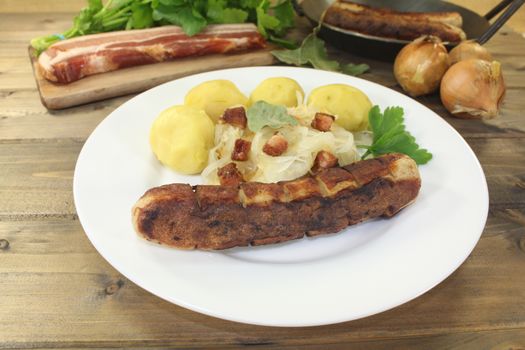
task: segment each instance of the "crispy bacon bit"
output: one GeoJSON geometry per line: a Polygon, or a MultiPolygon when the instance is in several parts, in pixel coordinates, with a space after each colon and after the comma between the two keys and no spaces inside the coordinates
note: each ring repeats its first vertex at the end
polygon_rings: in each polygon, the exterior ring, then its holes
{"type": "Polygon", "coordinates": [[[325,169],[334,167],[338,164],[338,160],[337,157],[330,152],[326,151],[319,151],[316,156],[312,170],[314,173],[320,171],[318,170],[325,169]]]}
{"type": "Polygon", "coordinates": [[[243,180],[242,175],[237,168],[235,163],[231,162],[221,168],[219,168],[217,173],[220,181],[220,185],[225,186],[238,186],[243,180]]]}
{"type": "Polygon", "coordinates": [[[320,131],[326,132],[329,131],[335,119],[335,117],[331,115],[325,113],[321,113],[319,112],[317,113],[316,113],[314,118],[311,124],[312,127],[320,131]]]}
{"type": "Polygon", "coordinates": [[[235,142],[234,148],[232,152],[231,157],[232,160],[241,161],[246,161],[248,158],[249,153],[251,146],[251,142],[243,139],[237,139],[235,142]]]}
{"type": "Polygon", "coordinates": [[[278,156],[282,154],[286,151],[288,147],[288,143],[286,139],[281,135],[276,133],[269,139],[263,147],[263,152],[271,156],[278,156]]]}
{"type": "Polygon", "coordinates": [[[238,127],[242,129],[245,129],[247,125],[247,121],[245,109],[243,106],[238,106],[240,107],[227,108],[222,116],[221,120],[231,125],[238,127]]]}

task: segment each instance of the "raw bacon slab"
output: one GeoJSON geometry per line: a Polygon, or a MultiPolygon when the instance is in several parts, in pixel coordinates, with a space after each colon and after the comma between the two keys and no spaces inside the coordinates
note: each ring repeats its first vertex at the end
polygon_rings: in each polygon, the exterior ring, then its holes
{"type": "Polygon", "coordinates": [[[191,37],[185,34],[179,26],[166,26],[142,30],[122,31],[83,36],[56,43],[40,55],[38,59],[38,68],[43,77],[51,81],[61,83],[69,83],[90,75],[112,71],[122,68],[166,61],[183,57],[220,53],[228,53],[246,50],[263,48],[266,44],[264,38],[259,34],[255,25],[251,24],[229,24],[225,25],[211,25],[197,35],[191,37]]]}

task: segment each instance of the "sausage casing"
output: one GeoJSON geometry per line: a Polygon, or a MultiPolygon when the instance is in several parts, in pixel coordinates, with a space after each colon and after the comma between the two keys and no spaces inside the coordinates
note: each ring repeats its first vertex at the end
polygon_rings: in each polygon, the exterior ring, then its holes
{"type": "Polygon", "coordinates": [[[325,169],[313,176],[309,175],[295,180],[269,184],[250,182],[234,186],[171,184],[149,189],[139,200],[132,209],[133,223],[138,234],[148,240],[172,247],[188,249],[224,249],[240,246],[270,244],[301,238],[305,235],[312,236],[337,232],[349,226],[371,218],[382,216],[390,217],[415,200],[421,186],[421,182],[417,166],[410,157],[400,154],[389,154],[376,158],[357,162],[347,166],[325,169]]]}

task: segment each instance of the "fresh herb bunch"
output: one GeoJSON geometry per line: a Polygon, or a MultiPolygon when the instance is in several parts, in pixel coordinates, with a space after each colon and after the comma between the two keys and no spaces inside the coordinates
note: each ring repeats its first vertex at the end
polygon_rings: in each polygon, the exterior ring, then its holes
{"type": "Polygon", "coordinates": [[[198,34],[207,24],[240,23],[251,22],[256,24],[260,33],[267,39],[285,46],[293,46],[293,44],[282,38],[290,28],[294,26],[294,11],[291,0],[281,0],[276,3],[272,3],[268,0],[107,0],[105,4],[100,0],[88,0],[88,6],[82,9],[78,15],[74,18],[73,27],[61,34],[54,34],[36,38],[31,41],[31,45],[39,54],[57,41],[84,35],[119,30],[140,29],[169,24],[181,26],[188,35],[198,34]]]}
{"type": "Polygon", "coordinates": [[[373,134],[373,140],[372,145],[368,146],[358,145],[358,147],[367,149],[361,158],[364,159],[369,155],[378,156],[384,154],[395,152],[402,153],[408,155],[418,164],[424,164],[432,159],[432,154],[425,149],[420,149],[414,138],[405,128],[404,119],[404,110],[400,107],[387,107],[382,114],[378,106],[374,106],[369,113],[369,126],[373,134]]]}

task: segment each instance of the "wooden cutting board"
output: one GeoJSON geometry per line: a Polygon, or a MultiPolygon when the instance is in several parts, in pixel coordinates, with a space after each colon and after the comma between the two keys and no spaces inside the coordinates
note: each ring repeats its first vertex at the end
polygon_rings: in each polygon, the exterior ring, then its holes
{"type": "Polygon", "coordinates": [[[276,62],[270,52],[272,48],[236,54],[218,55],[212,55],[179,59],[173,61],[128,68],[106,73],[90,76],[68,84],[57,84],[49,81],[42,77],[37,67],[37,60],[31,47],[29,51],[34,75],[43,105],[49,109],[60,109],[133,93],[141,92],[165,82],[181,77],[201,72],[227,68],[270,65],[276,62]]]}

